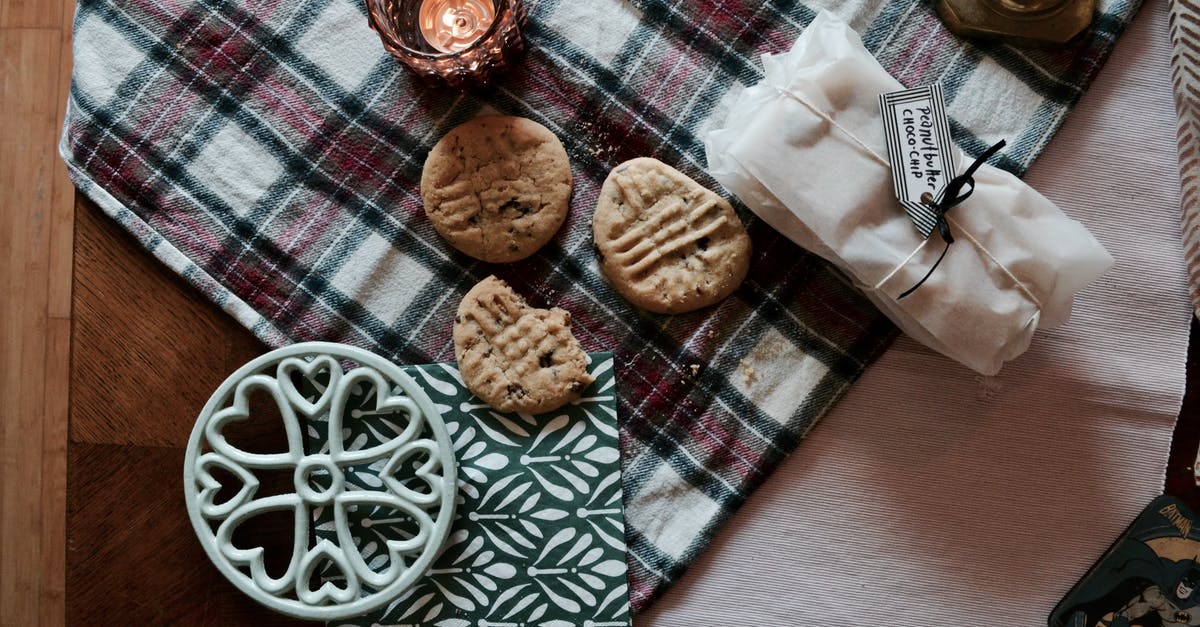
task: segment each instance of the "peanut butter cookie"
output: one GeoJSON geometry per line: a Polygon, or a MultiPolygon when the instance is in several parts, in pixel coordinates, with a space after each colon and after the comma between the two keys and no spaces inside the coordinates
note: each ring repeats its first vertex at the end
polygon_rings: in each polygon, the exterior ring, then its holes
{"type": "Polygon", "coordinates": [[[490,275],[467,292],[458,308],[453,329],[455,354],[463,380],[470,390],[491,407],[502,412],[542,413],[556,409],[576,398],[594,379],[587,371],[586,355],[570,331],[570,314],[561,308],[539,309],[531,307],[505,282],[490,275]]]}
{"type": "Polygon", "coordinates": [[[424,164],[420,187],[426,213],[437,232],[456,249],[477,259],[498,263],[517,261],[533,254],[553,237],[565,219],[572,187],[571,172],[567,154],[558,138],[542,125],[524,118],[505,116],[481,116],[455,127],[432,148],[424,164]]]}
{"type": "Polygon", "coordinates": [[[593,233],[600,269],[616,290],[633,305],[655,313],[681,313],[695,310],[722,301],[738,287],[748,271],[750,255],[750,239],[735,212],[727,201],[670,166],[651,158],[637,158],[618,165],[609,175],[602,186],[593,219],[593,233]]]}

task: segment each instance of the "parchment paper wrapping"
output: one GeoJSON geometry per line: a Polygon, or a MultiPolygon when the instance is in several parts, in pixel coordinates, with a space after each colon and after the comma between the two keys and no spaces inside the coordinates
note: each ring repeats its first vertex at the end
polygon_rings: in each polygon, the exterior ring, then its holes
{"type": "MultiPolygon", "coordinates": [[[[973,196],[950,211],[947,221],[956,240],[939,267],[920,288],[902,301],[896,298],[923,278],[945,246],[938,235],[925,241],[894,197],[878,94],[905,88],[877,64],[854,31],[830,13],[822,11],[786,54],[763,56],[765,79],[744,91],[732,107],[724,128],[713,129],[705,139],[710,173],[760,217],[801,246],[836,264],[902,329],[913,338],[985,375],[996,374],[1004,363],[1025,351],[1036,328],[1060,325],[1069,318],[1073,294],[1111,267],[1113,259],[1086,229],[1013,175],[985,164],[976,174],[973,196]]],[[[958,153],[955,160],[960,171],[971,161],[958,153]]]]}

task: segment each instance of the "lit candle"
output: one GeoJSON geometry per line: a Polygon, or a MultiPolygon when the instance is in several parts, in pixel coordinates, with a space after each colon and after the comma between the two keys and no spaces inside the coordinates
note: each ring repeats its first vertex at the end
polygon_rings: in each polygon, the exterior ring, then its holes
{"type": "Polygon", "coordinates": [[[406,65],[419,77],[440,80],[455,88],[486,85],[494,77],[511,69],[524,47],[522,34],[526,13],[521,0],[366,0],[370,26],[377,31],[386,50],[406,65]]]}
{"type": "Polygon", "coordinates": [[[483,36],[496,18],[492,0],[423,0],[419,10],[419,26],[421,34],[433,48],[445,53],[456,53],[469,47],[483,36]]]}

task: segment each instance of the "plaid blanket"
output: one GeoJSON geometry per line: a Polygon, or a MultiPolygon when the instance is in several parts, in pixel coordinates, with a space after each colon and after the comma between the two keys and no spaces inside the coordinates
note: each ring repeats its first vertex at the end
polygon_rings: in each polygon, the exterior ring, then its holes
{"type": "MultiPolygon", "coordinates": [[[[538,305],[555,304],[572,311],[575,332],[587,350],[616,353],[632,604],[642,610],[693,561],[712,536],[896,334],[841,276],[742,211],[755,246],[752,267],[742,289],[717,307],[673,318],[638,313],[614,293],[598,274],[590,244],[590,216],[600,184],[612,166],[634,156],[654,156],[715,188],[705,172],[700,132],[722,117],[739,89],[760,79],[759,53],[785,50],[816,11],[793,0],[615,0],[530,2],[529,51],[520,68],[489,93],[461,95],[413,83],[367,28],[363,7],[351,0],[80,0],[75,25],[75,71],[61,150],[76,184],[160,259],[272,346],[317,339],[349,342],[406,364],[452,360],[451,319],[460,296],[479,279],[495,272],[538,305]],[[568,149],[576,188],[567,225],[538,255],[517,264],[495,267],[464,257],[440,241],[425,218],[416,188],[426,150],[450,127],[487,109],[529,117],[553,129],[568,149]]],[[[1029,165],[1085,88],[1136,8],[1136,1],[1104,1],[1093,28],[1071,48],[1053,53],[965,43],[945,32],[926,1],[855,0],[832,7],[862,33],[867,46],[906,85],[942,81],[959,142],[973,155],[1002,136],[1010,148],[993,162],[1018,173],[1029,165]]]]}

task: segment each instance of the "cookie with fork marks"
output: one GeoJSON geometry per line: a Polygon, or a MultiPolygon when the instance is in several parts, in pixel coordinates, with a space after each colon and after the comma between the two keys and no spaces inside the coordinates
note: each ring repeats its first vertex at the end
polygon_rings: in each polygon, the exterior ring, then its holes
{"type": "Polygon", "coordinates": [[[570,330],[570,314],[561,308],[539,309],[532,307],[505,282],[492,275],[470,289],[458,307],[453,329],[455,354],[464,383],[479,398],[498,411],[536,414],[551,411],[577,398],[594,380],[587,371],[587,357],[570,330]]]}
{"type": "Polygon", "coordinates": [[[479,260],[495,263],[513,262],[530,256],[553,238],[567,216],[572,180],[568,156],[562,144],[550,130],[534,121],[518,117],[489,115],[475,118],[455,127],[432,148],[423,167],[420,190],[426,213],[436,231],[456,249],[479,260]]]}
{"type": "Polygon", "coordinates": [[[675,169],[655,159],[637,158],[616,166],[604,182],[593,218],[593,236],[600,269],[617,292],[633,305],[654,313],[684,313],[714,304],[724,299],[740,285],[749,268],[750,240],[740,220],[727,201],[675,169]]]}

